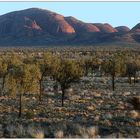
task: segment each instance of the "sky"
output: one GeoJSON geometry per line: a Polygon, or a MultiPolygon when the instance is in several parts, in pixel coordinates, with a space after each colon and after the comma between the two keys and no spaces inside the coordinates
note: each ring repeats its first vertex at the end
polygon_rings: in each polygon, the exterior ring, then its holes
{"type": "Polygon", "coordinates": [[[113,27],[120,26],[124,25],[129,27],[130,28],[134,27],[136,24],[140,22],[140,2],[0,2],[0,15],[13,11],[22,10],[22,9],[33,8],[33,7],[47,9],[63,15],[66,16],[72,16],[80,20],[83,20],[84,22],[95,23],[108,23],[112,25],[113,27]]]}

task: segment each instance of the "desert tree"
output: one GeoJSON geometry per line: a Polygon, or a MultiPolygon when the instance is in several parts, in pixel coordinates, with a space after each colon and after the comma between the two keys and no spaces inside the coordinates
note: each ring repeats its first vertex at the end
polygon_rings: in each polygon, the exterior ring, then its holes
{"type": "Polygon", "coordinates": [[[40,70],[37,64],[29,64],[25,66],[28,68],[28,72],[30,79],[27,80],[30,82],[30,83],[27,89],[29,89],[29,92],[37,92],[37,94],[40,90],[40,85],[39,81],[41,76],[40,70]]]}
{"type": "Polygon", "coordinates": [[[89,57],[88,59],[85,59],[84,62],[83,66],[85,74],[86,77],[91,70],[92,66],[92,61],[89,57]]]}
{"type": "Polygon", "coordinates": [[[134,77],[134,82],[135,84],[136,74],[138,70],[138,67],[136,63],[134,62],[127,62],[126,65],[126,74],[128,77],[129,84],[132,84],[132,79],[131,81],[132,77],[134,77]]]}
{"type": "Polygon", "coordinates": [[[10,68],[12,68],[13,65],[17,65],[21,63],[22,60],[21,57],[18,56],[13,53],[9,55],[7,54],[3,56],[1,56],[0,61],[0,76],[2,79],[2,88],[1,89],[3,93],[5,85],[6,77],[8,75],[10,68]]]}
{"type": "Polygon", "coordinates": [[[91,55],[93,56],[89,56],[88,58],[84,58],[80,60],[80,66],[81,64],[84,70],[85,75],[86,77],[89,73],[93,73],[99,70],[101,64],[101,60],[95,55],[91,55]]]}
{"type": "Polygon", "coordinates": [[[27,64],[29,65],[25,64],[20,64],[22,65],[16,65],[11,68],[8,75],[7,83],[7,87],[8,91],[12,94],[15,94],[13,95],[20,97],[18,98],[19,100],[19,115],[17,116],[21,117],[22,113],[23,102],[23,98],[22,97],[27,93],[31,93],[38,92],[38,78],[40,73],[39,72],[35,65],[27,64]]]}
{"type": "Polygon", "coordinates": [[[42,95],[44,88],[43,84],[46,77],[52,75],[50,74],[52,69],[51,70],[51,65],[53,61],[53,57],[51,53],[47,52],[47,54],[46,52],[41,60],[38,60],[37,64],[40,70],[39,87],[40,87],[39,90],[40,88],[39,93],[39,101],[41,101],[42,97],[42,95]]]}
{"type": "Polygon", "coordinates": [[[5,62],[3,58],[0,58],[0,78],[2,78],[1,92],[3,92],[5,83],[6,76],[8,73],[8,63],[7,65],[6,60],[5,62]]]}
{"type": "Polygon", "coordinates": [[[61,59],[57,68],[58,69],[54,71],[53,75],[55,79],[60,85],[62,92],[61,100],[62,106],[63,108],[64,102],[64,97],[66,92],[66,88],[67,89],[70,87],[72,83],[78,82],[80,79],[80,78],[83,74],[82,68],[75,62],[71,60],[63,60],[61,59]]]}
{"type": "Polygon", "coordinates": [[[137,76],[140,76],[138,73],[139,71],[140,73],[140,58],[137,58],[135,61],[135,62],[137,66],[137,76]]]}
{"type": "Polygon", "coordinates": [[[14,95],[18,96],[16,95],[18,94],[19,96],[19,115],[17,116],[21,117],[22,107],[22,102],[23,88],[23,81],[24,75],[23,66],[14,66],[10,69],[8,77],[7,89],[8,87],[9,91],[9,92],[14,93],[14,95]],[[13,89],[13,85],[15,86],[13,89]],[[9,81],[10,79],[11,81],[11,82],[9,81]]]}
{"type": "Polygon", "coordinates": [[[100,72],[101,64],[102,61],[96,56],[92,57],[91,70],[93,73],[100,72]]]}
{"type": "Polygon", "coordinates": [[[125,67],[125,57],[123,55],[119,54],[114,54],[111,58],[107,60],[102,63],[102,70],[107,74],[111,75],[112,79],[112,89],[114,92],[115,88],[115,77],[120,75],[124,73],[126,68],[125,67]]]}

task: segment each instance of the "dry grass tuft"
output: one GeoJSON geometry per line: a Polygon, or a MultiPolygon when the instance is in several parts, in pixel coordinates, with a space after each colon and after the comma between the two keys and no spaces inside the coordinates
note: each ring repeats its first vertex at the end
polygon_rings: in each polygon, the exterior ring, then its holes
{"type": "Polygon", "coordinates": [[[88,138],[96,138],[96,137],[98,134],[98,128],[94,126],[90,126],[92,127],[87,128],[88,138]]]}
{"type": "Polygon", "coordinates": [[[59,130],[54,133],[55,138],[64,138],[64,134],[63,130],[59,130]]]}
{"type": "Polygon", "coordinates": [[[32,126],[28,128],[28,132],[31,137],[34,138],[39,138],[37,139],[41,138],[44,138],[44,133],[43,129],[38,127],[39,128],[37,128],[33,126],[32,126]]]}
{"type": "Polygon", "coordinates": [[[129,116],[132,118],[138,118],[139,116],[139,112],[135,110],[131,110],[133,111],[130,111],[129,116]]]}

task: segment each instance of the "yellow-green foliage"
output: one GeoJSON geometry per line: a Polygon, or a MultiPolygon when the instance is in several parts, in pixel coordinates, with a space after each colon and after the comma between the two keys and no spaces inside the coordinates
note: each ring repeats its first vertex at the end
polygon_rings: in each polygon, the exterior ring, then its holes
{"type": "Polygon", "coordinates": [[[7,64],[1,57],[0,60],[0,77],[3,77],[7,72],[8,65],[7,64]]]}
{"type": "Polygon", "coordinates": [[[112,55],[114,56],[102,63],[102,69],[105,73],[109,73],[109,74],[117,76],[118,75],[124,74],[126,70],[125,63],[125,56],[124,56],[121,54],[115,54],[117,55],[112,55]]]}
{"type": "Polygon", "coordinates": [[[58,68],[57,66],[57,71],[54,72],[55,79],[59,82],[61,86],[65,88],[69,87],[70,84],[74,82],[77,82],[83,74],[83,71],[81,67],[75,62],[71,60],[61,60],[59,63],[58,68]]]}

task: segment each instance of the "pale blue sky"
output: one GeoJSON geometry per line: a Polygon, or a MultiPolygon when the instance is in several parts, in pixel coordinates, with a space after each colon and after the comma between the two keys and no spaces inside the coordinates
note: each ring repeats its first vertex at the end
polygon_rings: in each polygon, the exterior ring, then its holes
{"type": "Polygon", "coordinates": [[[21,10],[23,9],[30,8],[34,7],[43,8],[56,12],[65,16],[73,16],[77,18],[86,22],[101,23],[110,23],[112,26],[117,27],[115,26],[125,25],[131,28],[140,22],[140,2],[0,2],[0,15],[5,14],[5,13],[17,10],[21,10]]]}

